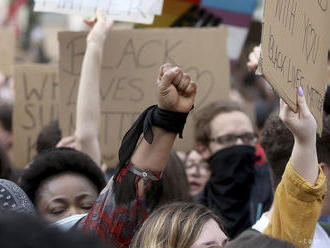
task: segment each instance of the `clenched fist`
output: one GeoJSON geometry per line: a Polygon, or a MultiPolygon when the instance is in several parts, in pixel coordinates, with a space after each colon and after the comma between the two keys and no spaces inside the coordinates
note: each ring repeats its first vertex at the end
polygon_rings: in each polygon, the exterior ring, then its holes
{"type": "Polygon", "coordinates": [[[175,67],[169,64],[166,64],[160,67],[159,76],[157,81],[158,89],[158,106],[163,109],[178,112],[188,113],[192,109],[194,102],[196,94],[197,87],[196,83],[192,81],[190,76],[182,71],[179,67],[175,67]]]}

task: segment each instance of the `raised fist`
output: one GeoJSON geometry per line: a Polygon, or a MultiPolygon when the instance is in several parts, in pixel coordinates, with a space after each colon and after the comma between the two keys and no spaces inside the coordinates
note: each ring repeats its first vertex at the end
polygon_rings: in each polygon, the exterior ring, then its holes
{"type": "Polygon", "coordinates": [[[160,67],[159,76],[157,81],[158,89],[158,106],[163,109],[178,112],[182,112],[186,113],[190,111],[193,107],[194,101],[196,94],[197,87],[196,83],[191,80],[190,76],[182,71],[179,67],[175,67],[169,64],[166,64],[160,67]]]}

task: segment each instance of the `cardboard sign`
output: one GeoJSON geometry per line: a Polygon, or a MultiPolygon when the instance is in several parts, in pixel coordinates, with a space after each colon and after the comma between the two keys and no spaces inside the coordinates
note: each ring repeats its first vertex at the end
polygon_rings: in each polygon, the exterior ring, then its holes
{"type": "MultiPolygon", "coordinates": [[[[100,91],[101,103],[101,129],[100,140],[103,158],[108,165],[115,166],[118,159],[117,154],[123,137],[141,112],[151,105],[157,104],[155,83],[158,76],[159,67],[166,62],[176,65],[180,65],[198,84],[198,92],[195,107],[195,111],[210,102],[221,99],[227,99],[229,91],[229,62],[226,53],[226,31],[222,28],[214,28],[196,29],[182,28],[172,29],[150,29],[115,31],[111,32],[105,45],[103,66],[100,91]]],[[[75,117],[77,97],[81,67],[86,46],[86,33],[63,32],[59,33],[60,49],[60,63],[59,74],[60,78],[61,102],[60,124],[64,135],[73,135],[75,128],[75,117]]],[[[191,116],[185,128],[184,135],[184,140],[179,140],[177,145],[178,149],[187,150],[193,147],[193,141],[191,116]]]]}
{"type": "Polygon", "coordinates": [[[13,73],[13,68],[15,60],[15,44],[16,42],[14,30],[11,28],[6,28],[0,27],[0,53],[1,57],[0,62],[0,73],[2,73],[6,75],[7,76],[11,76],[13,73]]]}
{"type": "Polygon", "coordinates": [[[100,1],[90,0],[35,0],[34,11],[51,12],[57,13],[87,16],[94,16],[96,11],[98,8],[102,9],[105,15],[109,16],[113,19],[119,21],[125,21],[129,22],[149,24],[153,23],[154,15],[161,15],[162,11],[163,4],[163,0],[150,0],[146,1],[136,0],[104,0],[100,1]]]}
{"type": "Polygon", "coordinates": [[[59,93],[59,87],[57,79],[57,67],[48,65],[38,65],[23,65],[15,66],[15,99],[13,124],[14,140],[14,163],[16,167],[22,168],[32,159],[35,154],[36,142],[39,133],[44,126],[48,124],[51,120],[58,119],[59,113],[58,105],[59,93]]]}
{"type": "Polygon", "coordinates": [[[267,0],[265,6],[262,40],[262,61],[261,59],[262,72],[266,79],[274,88],[287,104],[295,111],[297,110],[297,87],[302,86],[306,97],[307,103],[318,124],[318,133],[321,133],[322,129],[323,106],[327,77],[327,64],[329,23],[328,20],[328,0],[267,0]]]}

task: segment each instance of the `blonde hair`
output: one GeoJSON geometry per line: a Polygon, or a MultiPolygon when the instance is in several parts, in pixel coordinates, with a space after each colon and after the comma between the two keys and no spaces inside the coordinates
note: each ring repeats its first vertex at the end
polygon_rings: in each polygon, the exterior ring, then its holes
{"type": "Polygon", "coordinates": [[[165,205],[154,211],[144,223],[140,229],[136,234],[131,244],[130,248],[173,248],[177,247],[184,248],[190,248],[199,236],[205,223],[212,218],[218,223],[220,228],[223,229],[219,218],[214,213],[204,206],[199,204],[179,202],[165,205]]]}

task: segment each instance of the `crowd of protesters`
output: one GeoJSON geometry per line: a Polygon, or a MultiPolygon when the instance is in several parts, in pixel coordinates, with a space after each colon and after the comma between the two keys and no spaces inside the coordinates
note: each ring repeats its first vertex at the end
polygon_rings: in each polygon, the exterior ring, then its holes
{"type": "MultiPolygon", "coordinates": [[[[7,103],[0,106],[0,247],[81,247],[192,248],[287,247],[304,247],[322,248],[330,247],[330,190],[330,138],[329,87],[325,98],[322,136],[316,134],[317,124],[306,103],[305,94],[301,87],[297,88],[297,112],[293,112],[287,105],[274,94],[273,112],[258,126],[236,101],[219,101],[211,103],[196,113],[194,121],[195,142],[194,149],[188,152],[175,151],[173,147],[174,141],[182,136],[187,117],[193,108],[198,86],[185,71],[176,65],[163,64],[155,75],[156,102],[142,113],[125,135],[119,148],[119,163],[115,169],[104,170],[99,140],[100,110],[100,74],[104,43],[113,24],[98,10],[97,21],[89,23],[92,27],[87,39],[87,46],[84,58],[77,100],[77,120],[75,133],[69,137],[63,137],[57,120],[52,121],[40,132],[37,143],[37,155],[18,173],[11,164],[12,154],[12,109],[7,103]]],[[[255,72],[261,51],[259,46],[252,51],[248,65],[250,71],[255,72]]],[[[265,88],[268,82],[262,80],[265,88]]]]}

